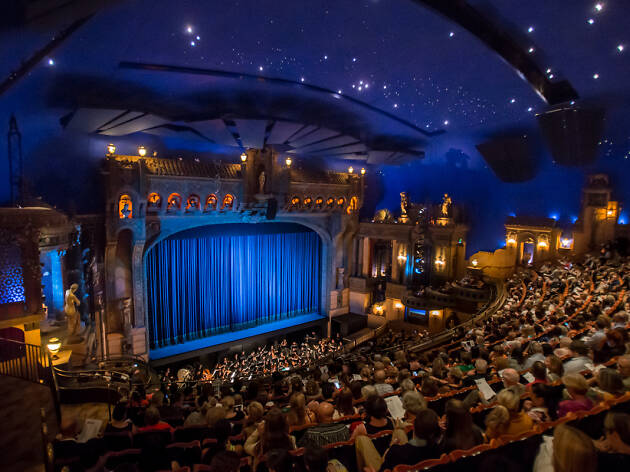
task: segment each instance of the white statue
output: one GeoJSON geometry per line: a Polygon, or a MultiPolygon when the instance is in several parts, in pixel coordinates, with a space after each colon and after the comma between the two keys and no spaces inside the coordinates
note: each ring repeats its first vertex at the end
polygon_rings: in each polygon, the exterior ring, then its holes
{"type": "Polygon", "coordinates": [[[258,179],[259,183],[259,192],[260,194],[264,194],[265,193],[264,189],[265,187],[266,177],[264,169],[259,175],[258,179]]]}
{"type": "Polygon", "coordinates": [[[78,289],[78,285],[76,283],[71,285],[69,289],[65,291],[64,307],[64,311],[66,315],[68,323],[68,331],[71,336],[77,335],[80,327],[80,315],[77,310],[76,307],[80,305],[80,301],[75,294],[78,289]]]}

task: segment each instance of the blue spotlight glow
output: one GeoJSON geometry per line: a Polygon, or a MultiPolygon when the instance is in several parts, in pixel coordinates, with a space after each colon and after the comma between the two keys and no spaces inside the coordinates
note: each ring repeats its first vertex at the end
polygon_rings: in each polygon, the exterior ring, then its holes
{"type": "Polygon", "coordinates": [[[577,222],[578,218],[578,216],[571,216],[571,221],[574,225],[577,222]]]}
{"type": "Polygon", "coordinates": [[[618,224],[623,225],[627,224],[627,215],[623,213],[619,216],[618,220],[618,224]]]}
{"type": "Polygon", "coordinates": [[[559,215],[556,213],[551,213],[549,216],[550,218],[556,220],[556,222],[559,218],[559,215]]]}

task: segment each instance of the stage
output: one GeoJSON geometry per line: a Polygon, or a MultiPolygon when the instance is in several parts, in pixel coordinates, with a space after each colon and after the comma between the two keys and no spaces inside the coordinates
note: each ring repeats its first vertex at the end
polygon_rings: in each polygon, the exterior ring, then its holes
{"type": "Polygon", "coordinates": [[[149,359],[152,365],[159,366],[231,348],[239,344],[248,344],[263,341],[267,338],[322,325],[327,322],[327,317],[316,313],[312,313],[293,317],[274,322],[264,323],[254,327],[237,331],[223,333],[203,338],[150,350],[149,359]]]}

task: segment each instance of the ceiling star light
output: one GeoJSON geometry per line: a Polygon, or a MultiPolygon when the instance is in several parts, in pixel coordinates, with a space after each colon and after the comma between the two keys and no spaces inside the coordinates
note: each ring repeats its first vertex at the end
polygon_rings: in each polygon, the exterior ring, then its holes
{"type": "Polygon", "coordinates": [[[515,103],[516,99],[512,98],[511,100],[510,98],[510,103],[513,103],[511,104],[515,103]]]}
{"type": "Polygon", "coordinates": [[[450,123],[449,122],[448,120],[444,120],[443,124],[446,126],[450,123]]]}
{"type": "Polygon", "coordinates": [[[599,80],[599,75],[600,74],[596,73],[593,75],[593,79],[597,80],[598,78],[599,80]]]}
{"type": "Polygon", "coordinates": [[[603,7],[603,4],[601,3],[597,3],[594,8],[598,12],[602,11],[603,7]]]}
{"type": "Polygon", "coordinates": [[[534,47],[530,47],[528,50],[528,51],[531,55],[535,50],[535,48],[534,47]]]}
{"type": "Polygon", "coordinates": [[[195,41],[191,41],[190,44],[192,47],[196,46],[196,45],[195,41]]]}
{"type": "Polygon", "coordinates": [[[617,49],[619,52],[623,52],[624,48],[624,45],[623,44],[619,44],[617,47],[617,49]]]}
{"type": "Polygon", "coordinates": [[[527,111],[530,112],[534,111],[533,110],[533,108],[532,107],[528,107],[527,111]]]}
{"type": "Polygon", "coordinates": [[[554,74],[549,74],[549,79],[553,79],[554,78],[554,74]]]}
{"type": "Polygon", "coordinates": [[[261,66],[259,66],[259,71],[263,71],[263,67],[261,66]]]}
{"type": "Polygon", "coordinates": [[[300,82],[303,82],[305,81],[305,78],[303,77],[302,76],[300,80],[302,81],[300,82]]]}
{"type": "Polygon", "coordinates": [[[532,26],[530,26],[527,31],[529,32],[527,33],[532,33],[534,31],[534,27],[532,26]]]}
{"type": "Polygon", "coordinates": [[[55,63],[54,59],[50,58],[49,60],[48,58],[48,65],[50,66],[54,66],[55,64],[55,63]]]}
{"type": "Polygon", "coordinates": [[[192,26],[188,25],[186,28],[186,32],[190,34],[192,34],[193,30],[192,26]]]}
{"type": "Polygon", "coordinates": [[[587,22],[589,25],[593,25],[595,21],[593,20],[595,19],[589,18],[587,21],[587,22]]]}
{"type": "Polygon", "coordinates": [[[393,106],[394,108],[398,108],[398,104],[395,103],[393,106]]]}
{"type": "Polygon", "coordinates": [[[449,37],[452,37],[456,34],[454,32],[450,32],[449,35],[449,37]]]}

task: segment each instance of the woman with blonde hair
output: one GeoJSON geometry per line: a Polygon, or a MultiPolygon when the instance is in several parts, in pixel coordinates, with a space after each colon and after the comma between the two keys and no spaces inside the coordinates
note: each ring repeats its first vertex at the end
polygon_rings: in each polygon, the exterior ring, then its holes
{"type": "Polygon", "coordinates": [[[562,417],[571,412],[590,410],[593,406],[593,402],[585,396],[589,388],[587,381],[580,373],[571,373],[566,375],[561,379],[569,395],[570,399],[560,402],[558,406],[558,417],[562,417]]]}
{"type": "Polygon", "coordinates": [[[290,410],[287,414],[287,419],[289,426],[299,426],[315,422],[317,421],[313,412],[306,408],[305,394],[297,392],[291,395],[289,402],[290,410]]]}
{"type": "Polygon", "coordinates": [[[508,388],[501,391],[497,396],[497,400],[498,404],[486,418],[486,438],[492,439],[504,434],[511,435],[519,435],[531,430],[533,424],[533,420],[527,413],[519,411],[520,403],[520,397],[512,388],[508,388]]]}
{"type": "Polygon", "coordinates": [[[262,420],[264,413],[264,408],[260,402],[254,401],[248,405],[247,409],[247,413],[244,424],[243,429],[243,433],[247,436],[253,433],[254,430],[256,430],[258,423],[262,420]]]}
{"type": "Polygon", "coordinates": [[[577,429],[564,424],[560,424],[555,428],[553,437],[547,436],[543,436],[543,440],[533,466],[533,472],[595,472],[597,469],[597,453],[591,438],[583,432],[577,429]]]}

